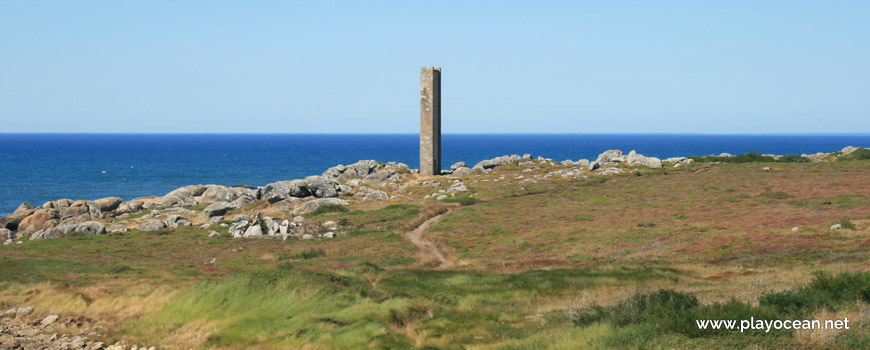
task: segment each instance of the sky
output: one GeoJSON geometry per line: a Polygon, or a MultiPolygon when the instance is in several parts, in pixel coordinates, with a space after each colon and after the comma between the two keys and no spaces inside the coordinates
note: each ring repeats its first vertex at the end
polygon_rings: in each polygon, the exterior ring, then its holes
{"type": "Polygon", "coordinates": [[[419,71],[422,66],[442,66],[442,131],[450,133],[870,133],[870,1],[432,1],[83,1],[0,0],[0,132],[191,133],[415,133],[419,131],[419,71]]]}

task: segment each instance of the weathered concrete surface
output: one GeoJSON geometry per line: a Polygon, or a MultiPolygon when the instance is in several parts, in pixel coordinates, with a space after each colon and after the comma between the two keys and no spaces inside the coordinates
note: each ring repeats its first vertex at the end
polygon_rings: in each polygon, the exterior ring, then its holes
{"type": "Polygon", "coordinates": [[[420,92],[420,164],[420,173],[426,175],[435,175],[440,174],[441,170],[441,105],[440,90],[441,68],[431,67],[422,67],[420,78],[421,85],[420,92]]]}

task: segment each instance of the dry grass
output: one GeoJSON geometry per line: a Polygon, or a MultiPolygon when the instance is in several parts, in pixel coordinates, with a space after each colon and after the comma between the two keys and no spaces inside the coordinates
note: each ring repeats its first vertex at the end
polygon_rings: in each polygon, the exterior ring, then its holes
{"type": "Polygon", "coordinates": [[[402,230],[407,232],[412,230],[416,228],[428,220],[438,215],[448,212],[451,208],[455,208],[459,206],[458,204],[434,204],[422,208],[419,213],[416,217],[408,221],[402,226],[402,230]]]}

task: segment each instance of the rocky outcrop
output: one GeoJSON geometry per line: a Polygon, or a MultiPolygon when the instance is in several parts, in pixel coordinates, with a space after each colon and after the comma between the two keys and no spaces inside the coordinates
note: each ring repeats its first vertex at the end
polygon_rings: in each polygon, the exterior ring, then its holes
{"type": "Polygon", "coordinates": [[[515,154],[509,156],[507,155],[479,162],[471,169],[473,170],[479,167],[483,169],[491,169],[503,165],[520,162],[521,161],[528,161],[532,160],[531,155],[527,154],[520,156],[515,154]]]}
{"type": "MultiPolygon", "coordinates": [[[[363,178],[382,169],[382,167],[380,163],[374,160],[361,160],[356,163],[346,166],[340,165],[327,169],[322,175],[323,178],[331,181],[343,182],[355,178],[363,178]]],[[[398,168],[400,163],[394,163],[398,168]]],[[[406,165],[403,164],[406,170],[407,169],[406,165]]]]}
{"type": "Polygon", "coordinates": [[[309,196],[310,192],[305,184],[305,180],[292,180],[288,181],[280,181],[266,185],[262,189],[262,197],[271,203],[275,203],[289,197],[295,197],[299,198],[309,196]]]}
{"type": "Polygon", "coordinates": [[[26,217],[32,214],[36,210],[33,205],[27,202],[23,202],[13,213],[6,217],[0,218],[0,229],[5,229],[11,231],[16,231],[21,221],[26,217]]]}
{"type": "Polygon", "coordinates": [[[57,225],[60,223],[60,213],[58,209],[54,208],[47,208],[41,207],[35,210],[32,214],[22,219],[18,225],[18,231],[23,234],[28,234],[39,230],[48,229],[57,225]]]}
{"type": "Polygon", "coordinates": [[[113,211],[119,207],[123,203],[123,199],[116,197],[106,197],[99,199],[95,200],[94,202],[99,208],[102,212],[109,212],[113,211]]]}
{"type": "Polygon", "coordinates": [[[72,224],[78,222],[89,220],[97,220],[103,218],[102,210],[100,209],[100,205],[93,201],[78,200],[72,203],[71,205],[60,210],[60,223],[65,224],[72,224]]]}
{"type": "Polygon", "coordinates": [[[653,157],[647,157],[637,153],[633,149],[625,158],[627,163],[632,166],[640,166],[640,165],[652,168],[658,168],[662,167],[662,162],[659,158],[653,157]]]}
{"type": "Polygon", "coordinates": [[[31,239],[53,238],[62,236],[71,232],[79,232],[89,234],[106,234],[106,226],[102,223],[94,221],[89,221],[76,224],[63,224],[47,229],[35,231],[30,238],[31,239]]]}
{"type": "Polygon", "coordinates": [[[652,168],[658,168],[662,167],[662,162],[659,158],[651,157],[647,157],[640,154],[633,150],[627,155],[623,155],[621,150],[615,149],[617,150],[607,150],[599,155],[595,161],[589,164],[589,171],[594,170],[602,167],[606,165],[616,165],[623,163],[632,166],[644,166],[652,168]]]}
{"type": "Polygon", "coordinates": [[[217,202],[219,203],[214,203],[210,205],[203,210],[203,215],[209,217],[224,216],[228,211],[236,209],[234,205],[224,202],[217,202]]]}
{"type": "Polygon", "coordinates": [[[469,175],[473,173],[472,169],[463,166],[452,170],[451,174],[459,176],[464,176],[469,175]]]}
{"type": "Polygon", "coordinates": [[[137,229],[141,231],[156,231],[165,229],[168,227],[164,221],[157,219],[151,219],[139,225],[137,229]]]}

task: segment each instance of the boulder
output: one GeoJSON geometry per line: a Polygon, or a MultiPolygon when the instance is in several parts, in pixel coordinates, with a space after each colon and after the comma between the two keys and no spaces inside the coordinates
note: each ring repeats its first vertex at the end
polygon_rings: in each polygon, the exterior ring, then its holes
{"type": "Polygon", "coordinates": [[[318,198],[305,202],[298,210],[302,213],[307,213],[313,211],[322,206],[327,205],[348,205],[348,201],[336,198],[318,198]]]}
{"type": "Polygon", "coordinates": [[[58,315],[50,315],[46,317],[42,319],[42,320],[40,323],[41,325],[46,326],[53,324],[58,318],[58,315]]]}
{"type": "Polygon", "coordinates": [[[253,203],[255,200],[254,198],[246,196],[242,196],[237,198],[232,202],[230,204],[235,208],[242,208],[247,206],[253,203]]]}
{"type": "Polygon", "coordinates": [[[206,189],[203,193],[197,200],[201,203],[232,202],[236,197],[232,191],[228,188],[224,186],[218,185],[206,185],[206,189]]]}
{"type": "Polygon", "coordinates": [[[371,192],[364,195],[362,200],[365,201],[374,201],[385,200],[389,198],[386,192],[376,190],[371,192]]]}
{"type": "Polygon", "coordinates": [[[20,316],[24,316],[33,313],[35,307],[29,306],[28,307],[20,308],[17,309],[16,314],[20,316]]]}
{"type": "Polygon", "coordinates": [[[40,206],[40,208],[47,209],[58,209],[68,207],[73,203],[73,201],[69,199],[59,199],[59,200],[47,202],[40,206]]]}
{"type": "Polygon", "coordinates": [[[7,217],[23,218],[31,214],[35,211],[35,207],[31,203],[27,202],[22,202],[13,213],[7,217]]]}
{"type": "Polygon", "coordinates": [[[263,220],[263,227],[264,225],[267,231],[262,233],[268,236],[275,236],[275,235],[280,233],[280,226],[279,224],[274,218],[270,217],[264,217],[263,220]]]}
{"type": "Polygon", "coordinates": [[[60,221],[60,214],[58,209],[54,208],[41,208],[35,210],[32,214],[22,219],[18,225],[18,231],[22,233],[31,233],[43,229],[47,229],[57,225],[60,221]]]}
{"type": "Polygon", "coordinates": [[[600,168],[600,164],[598,161],[594,161],[590,163],[589,166],[588,170],[591,171],[600,168]]]}
{"type": "Polygon", "coordinates": [[[152,206],[184,206],[197,204],[194,197],[201,196],[207,188],[201,185],[191,185],[175,189],[162,197],[155,200],[152,206]]]}
{"type": "Polygon", "coordinates": [[[375,184],[383,182],[387,180],[393,173],[388,170],[380,170],[376,172],[368,175],[361,181],[365,184],[375,184]]]}
{"type": "Polygon", "coordinates": [[[14,232],[9,229],[5,228],[0,228],[0,241],[14,240],[15,236],[14,232]]]}
{"type": "Polygon", "coordinates": [[[180,215],[173,214],[168,216],[165,222],[167,226],[173,228],[177,228],[183,226],[191,226],[191,223],[189,219],[185,217],[180,215]]]}
{"type": "Polygon", "coordinates": [[[304,181],[304,184],[308,191],[316,197],[322,198],[338,197],[338,192],[336,188],[335,183],[328,181],[324,180],[324,178],[320,176],[315,175],[307,177],[304,181]]]}
{"type": "Polygon", "coordinates": [[[220,233],[216,232],[218,231],[209,231],[208,237],[210,238],[213,237],[220,237],[220,233]]]}
{"type": "Polygon", "coordinates": [[[35,239],[52,238],[59,237],[72,232],[78,232],[90,234],[106,234],[106,226],[100,222],[90,221],[77,224],[63,224],[47,229],[35,231],[30,238],[31,240],[35,239]]]}
{"type": "Polygon", "coordinates": [[[76,231],[83,233],[92,234],[100,234],[98,235],[106,234],[106,227],[104,223],[93,221],[89,221],[78,224],[76,231]]]}
{"type": "Polygon", "coordinates": [[[458,162],[451,165],[450,170],[453,171],[460,168],[467,168],[467,164],[464,162],[458,162]]]}
{"type": "Polygon", "coordinates": [[[511,163],[522,159],[522,157],[515,155],[509,156],[505,155],[505,156],[498,157],[488,160],[484,160],[476,164],[472,169],[473,170],[477,167],[481,167],[484,169],[490,169],[499,166],[511,163]]]}
{"type": "Polygon", "coordinates": [[[79,200],[74,202],[70,206],[60,210],[60,222],[64,224],[70,224],[82,221],[99,219],[103,218],[102,212],[99,205],[96,202],[92,201],[79,200]]]}
{"type": "Polygon", "coordinates": [[[468,191],[467,187],[463,184],[459,183],[461,184],[456,184],[450,187],[447,191],[453,193],[466,192],[468,191]]]}
{"type": "Polygon", "coordinates": [[[263,236],[263,233],[259,224],[253,224],[249,226],[248,227],[242,237],[245,238],[259,237],[263,236]]]}
{"type": "Polygon", "coordinates": [[[636,166],[641,165],[646,166],[652,168],[658,168],[662,167],[662,162],[659,158],[651,157],[647,157],[637,153],[633,150],[625,157],[625,161],[630,165],[636,166]]]}
{"type": "Polygon", "coordinates": [[[271,203],[276,203],[288,197],[298,197],[300,198],[308,196],[311,194],[306,185],[304,180],[293,180],[289,181],[280,181],[266,185],[262,189],[262,197],[271,203]]]}
{"type": "Polygon", "coordinates": [[[204,209],[202,213],[207,217],[215,217],[225,215],[229,210],[237,209],[233,205],[223,202],[218,202],[210,205],[204,209]]]}
{"type": "Polygon", "coordinates": [[[150,203],[153,199],[153,197],[147,197],[145,198],[139,198],[121,203],[113,212],[114,215],[118,215],[130,213],[134,213],[145,209],[145,205],[150,203]]]}
{"type": "Polygon", "coordinates": [[[102,212],[108,212],[112,211],[116,209],[123,203],[123,199],[116,197],[106,197],[98,199],[93,202],[99,207],[102,212]]]}
{"type": "Polygon", "coordinates": [[[463,176],[472,174],[472,169],[465,167],[460,167],[452,171],[453,176],[454,175],[463,176]]]}
{"type": "Polygon", "coordinates": [[[337,229],[338,225],[333,221],[328,221],[324,222],[320,225],[322,226],[328,230],[333,230],[337,229]]]}
{"type": "Polygon", "coordinates": [[[370,174],[381,170],[381,164],[374,160],[361,160],[356,163],[347,167],[349,168],[353,168],[355,172],[357,177],[364,177],[370,174]]]}
{"type": "Polygon", "coordinates": [[[155,231],[162,230],[167,228],[167,224],[161,220],[157,219],[151,219],[139,225],[136,229],[143,231],[155,231]]]}
{"type": "Polygon", "coordinates": [[[242,220],[234,223],[229,228],[228,232],[231,236],[235,238],[242,237],[246,232],[250,226],[251,222],[246,220],[242,220]]]}
{"type": "Polygon", "coordinates": [[[615,162],[620,162],[624,161],[623,154],[621,150],[615,149],[617,150],[607,150],[599,155],[596,160],[599,164],[615,162]]]}

